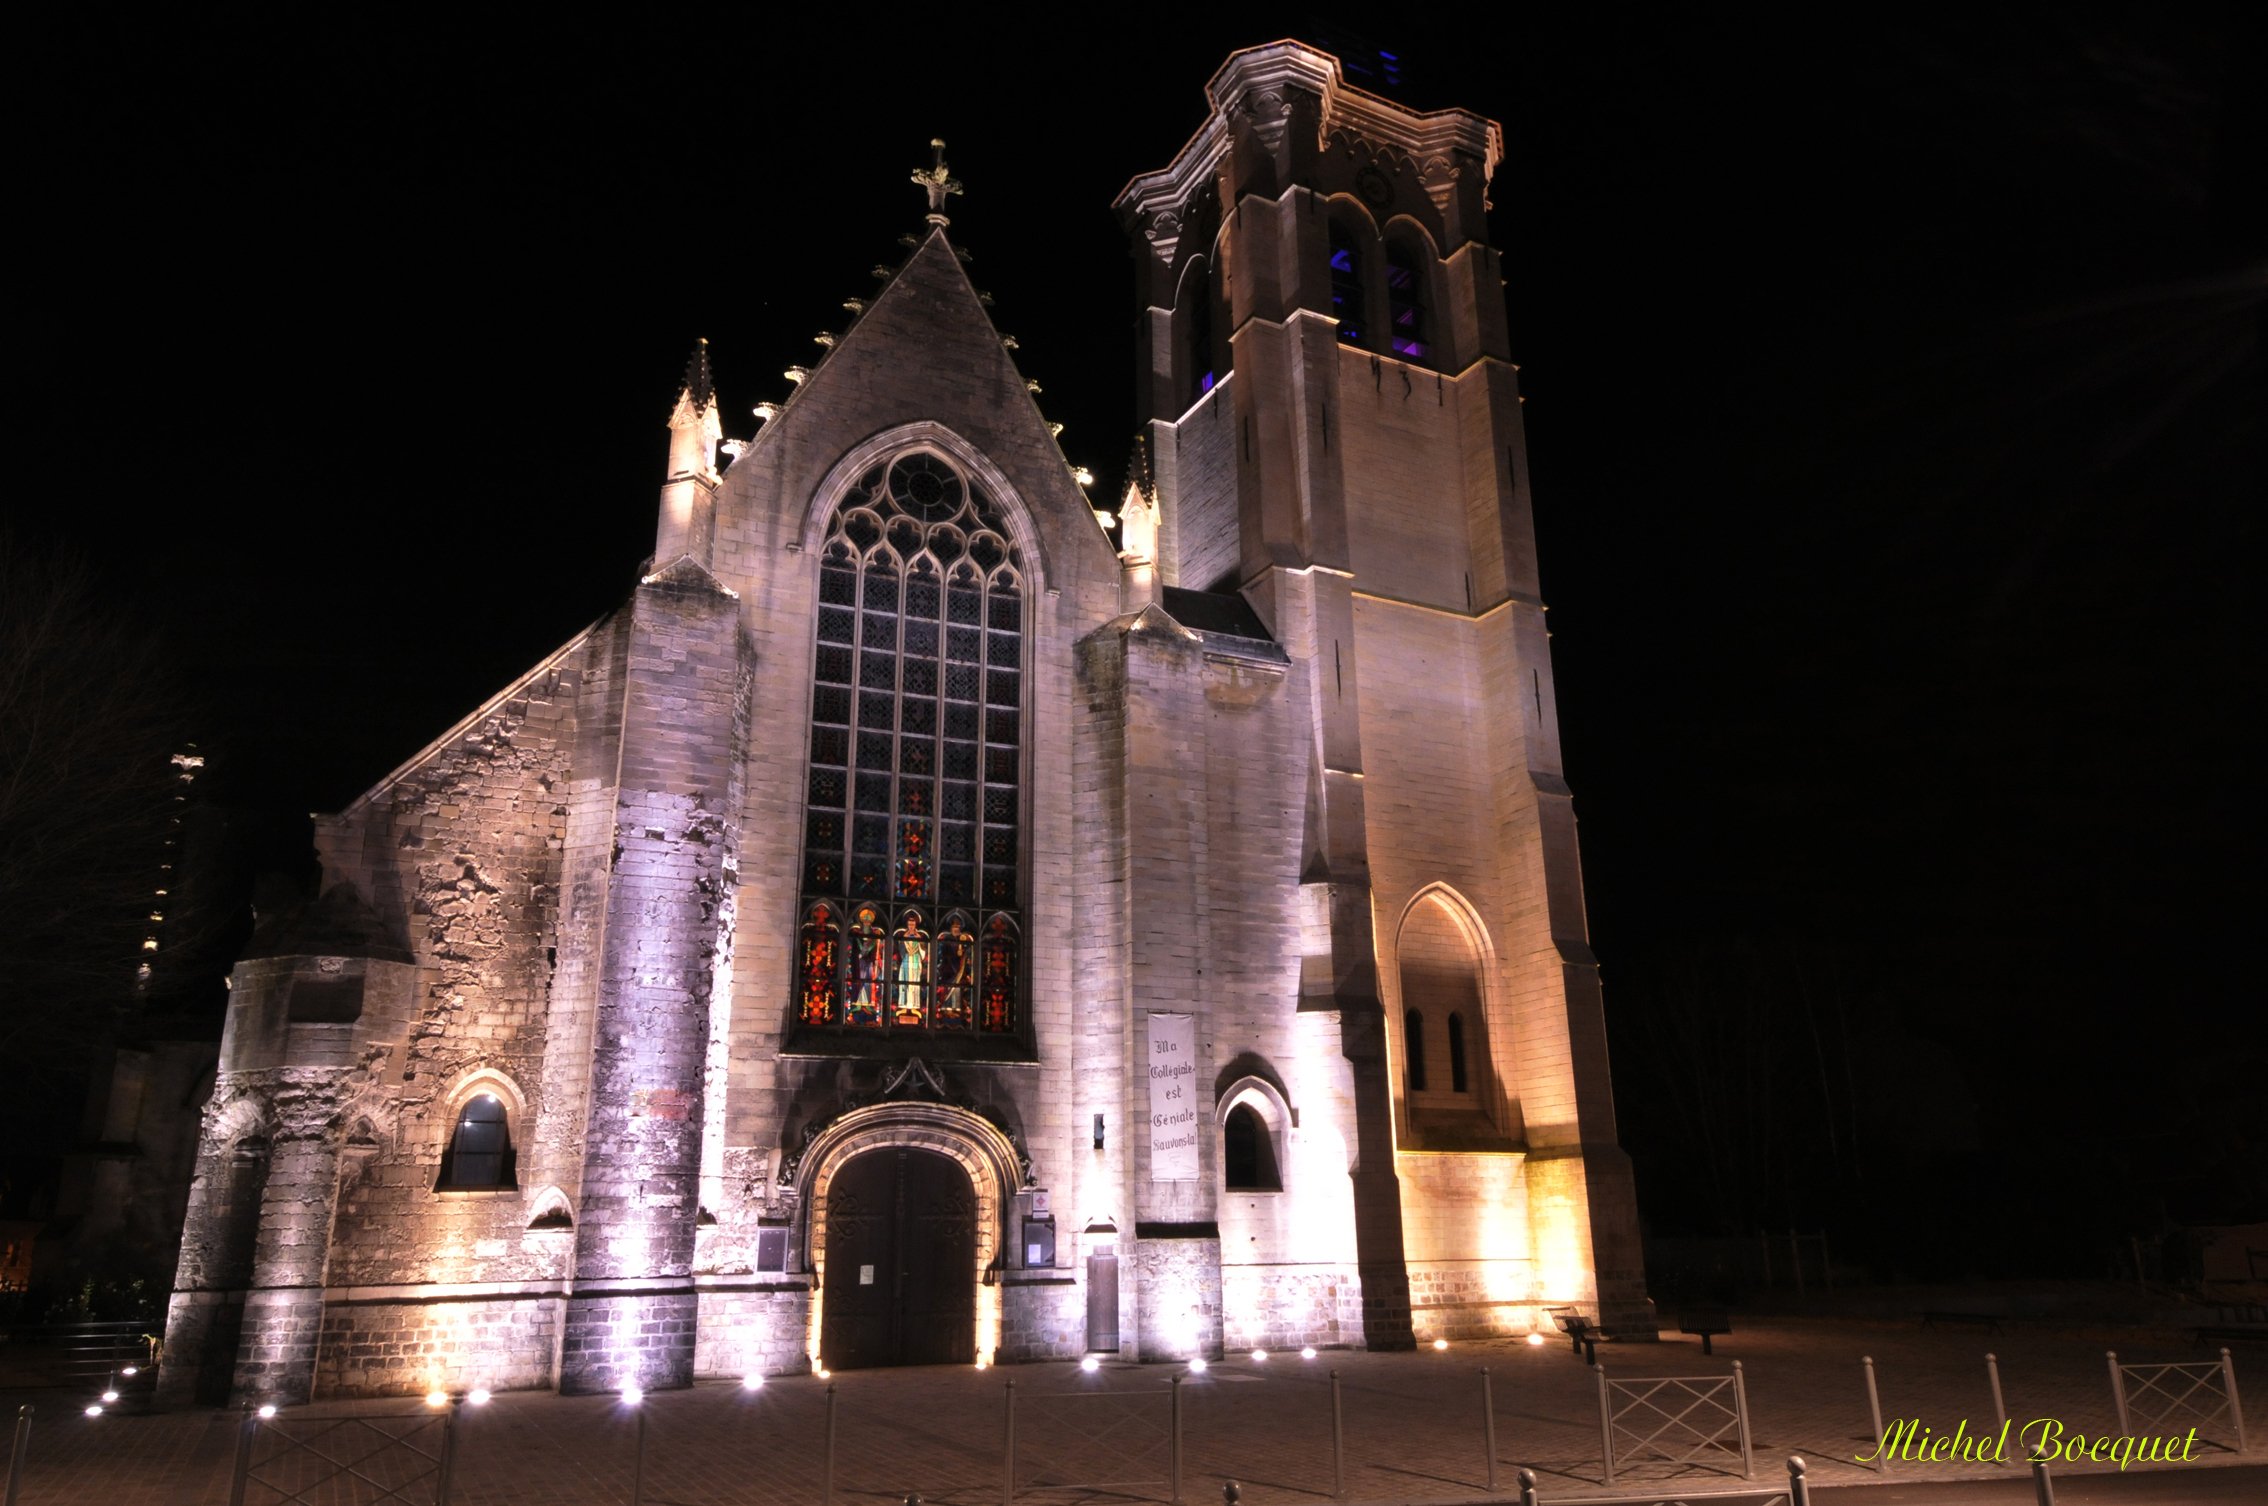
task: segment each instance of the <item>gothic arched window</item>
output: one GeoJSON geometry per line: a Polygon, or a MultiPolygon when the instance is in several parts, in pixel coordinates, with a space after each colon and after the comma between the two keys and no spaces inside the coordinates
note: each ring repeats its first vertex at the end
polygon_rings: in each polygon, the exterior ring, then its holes
{"type": "Polygon", "coordinates": [[[1405,246],[1396,245],[1389,248],[1386,261],[1386,280],[1389,314],[1389,347],[1394,354],[1408,360],[1422,362],[1428,359],[1430,351],[1426,304],[1426,270],[1418,256],[1405,246]]]}
{"type": "Polygon", "coordinates": [[[506,1109],[501,1100],[490,1093],[469,1098],[460,1112],[458,1122],[443,1156],[436,1190],[494,1190],[516,1188],[515,1154],[510,1142],[506,1109]]]}
{"type": "Polygon", "coordinates": [[[967,1032],[1010,1036],[1022,1031],[1019,863],[1025,607],[1022,559],[995,501],[937,455],[917,450],[867,472],[837,508],[821,560],[795,1011],[800,1028],[869,1032],[967,1032]]]}
{"type": "Polygon", "coordinates": [[[1360,245],[1348,229],[1334,219],[1329,228],[1329,258],[1332,313],[1338,322],[1338,337],[1341,343],[1360,345],[1365,344],[1365,276],[1360,245]]]}
{"type": "Polygon", "coordinates": [[[1241,1103],[1230,1109],[1223,1126],[1223,1171],[1225,1188],[1230,1191],[1279,1191],[1283,1188],[1272,1137],[1260,1116],[1249,1104],[1241,1103]]]}
{"type": "Polygon", "coordinates": [[[1405,1012],[1405,1056],[1407,1089],[1412,1092],[1421,1092],[1427,1089],[1423,1014],[1414,1008],[1405,1012]]]}

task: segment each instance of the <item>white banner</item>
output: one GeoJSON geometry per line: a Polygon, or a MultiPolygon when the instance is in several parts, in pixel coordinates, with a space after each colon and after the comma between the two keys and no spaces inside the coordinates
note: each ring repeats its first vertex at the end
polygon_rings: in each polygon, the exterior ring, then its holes
{"type": "Polygon", "coordinates": [[[1157,1182],[1199,1180],[1197,1076],[1194,1016],[1187,1014],[1152,1012],[1149,1017],[1149,1054],[1146,1062],[1150,1109],[1150,1177],[1157,1182]]]}

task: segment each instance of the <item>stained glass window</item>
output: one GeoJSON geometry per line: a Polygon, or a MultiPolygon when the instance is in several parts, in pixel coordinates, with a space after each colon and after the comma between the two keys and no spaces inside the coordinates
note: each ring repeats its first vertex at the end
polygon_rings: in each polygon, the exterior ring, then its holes
{"type": "Polygon", "coordinates": [[[1427,359],[1430,350],[1426,325],[1424,270],[1411,253],[1397,245],[1388,252],[1386,275],[1390,324],[1389,336],[1391,352],[1407,359],[1421,362],[1427,359]]]}
{"type": "Polygon", "coordinates": [[[1023,561],[994,499],[938,455],[915,451],[866,473],[838,508],[821,556],[802,876],[804,917],[796,978],[800,1025],[883,1031],[957,1031],[1009,1035],[1021,1031],[1019,937],[1025,605],[1023,561]]]}

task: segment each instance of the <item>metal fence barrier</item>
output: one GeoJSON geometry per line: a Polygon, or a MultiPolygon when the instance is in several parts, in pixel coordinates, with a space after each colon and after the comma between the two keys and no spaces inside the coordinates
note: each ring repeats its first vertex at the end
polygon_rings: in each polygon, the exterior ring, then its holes
{"type": "Polygon", "coordinates": [[[1644,1462],[1714,1465],[1737,1444],[1744,1479],[1755,1478],[1741,1362],[1733,1362],[1731,1375],[1708,1377],[1656,1377],[1630,1381],[1612,1381],[1603,1366],[1596,1367],[1605,1483],[1613,1484],[1619,1470],[1644,1462]]]}
{"type": "Polygon", "coordinates": [[[1165,1486],[1174,1502],[1182,1500],[1181,1376],[1175,1375],[1163,1390],[1034,1393],[1019,1399],[1015,1381],[1006,1382],[1002,1488],[1002,1506],[1012,1506],[1023,1478],[1025,1488],[1098,1490],[1165,1486]],[[1030,1463],[1033,1434],[1053,1459],[1020,1477],[1019,1462],[1030,1463]]]}
{"type": "Polygon", "coordinates": [[[2114,1350],[2105,1352],[2122,1436],[2135,1437],[2132,1415],[2139,1412],[2146,1427],[2163,1433],[2168,1423],[2202,1429],[2226,1416],[2234,1435],[2234,1452],[2246,1452],[2243,1417],[2230,1351],[2223,1346],[2216,1361],[2151,1364],[2121,1363],[2114,1350]]]}
{"type": "MultiPolygon", "coordinates": [[[[1799,1456],[1790,1456],[1786,1462],[1789,1485],[1711,1494],[1704,1498],[1711,1506],[1726,1502],[1733,1506],[1810,1506],[1807,1462],[1799,1456]]],[[[1687,1497],[1650,1495],[1605,1498],[1583,1497],[1584,1506],[1687,1506],[1687,1497]]],[[[1518,1472],[1519,1506],[1544,1506],[1544,1499],[1537,1492],[1537,1476],[1530,1470],[1524,1468],[1518,1472]]]]}
{"type": "Polygon", "coordinates": [[[450,1506],[451,1478],[460,1401],[454,1398],[448,1408],[426,1412],[323,1417],[301,1416],[263,1418],[248,1411],[240,1427],[228,1506],[450,1506]]]}

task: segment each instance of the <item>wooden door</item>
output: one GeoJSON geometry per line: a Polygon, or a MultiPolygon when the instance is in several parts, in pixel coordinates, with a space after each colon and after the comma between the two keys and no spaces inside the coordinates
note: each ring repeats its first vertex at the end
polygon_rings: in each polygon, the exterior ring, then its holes
{"type": "Polygon", "coordinates": [[[976,1206],[966,1171],[948,1157],[902,1146],[868,1153],[848,1162],[831,1182],[826,1209],[821,1359],[830,1368],[971,1362],[974,1357],[976,1206]]]}

